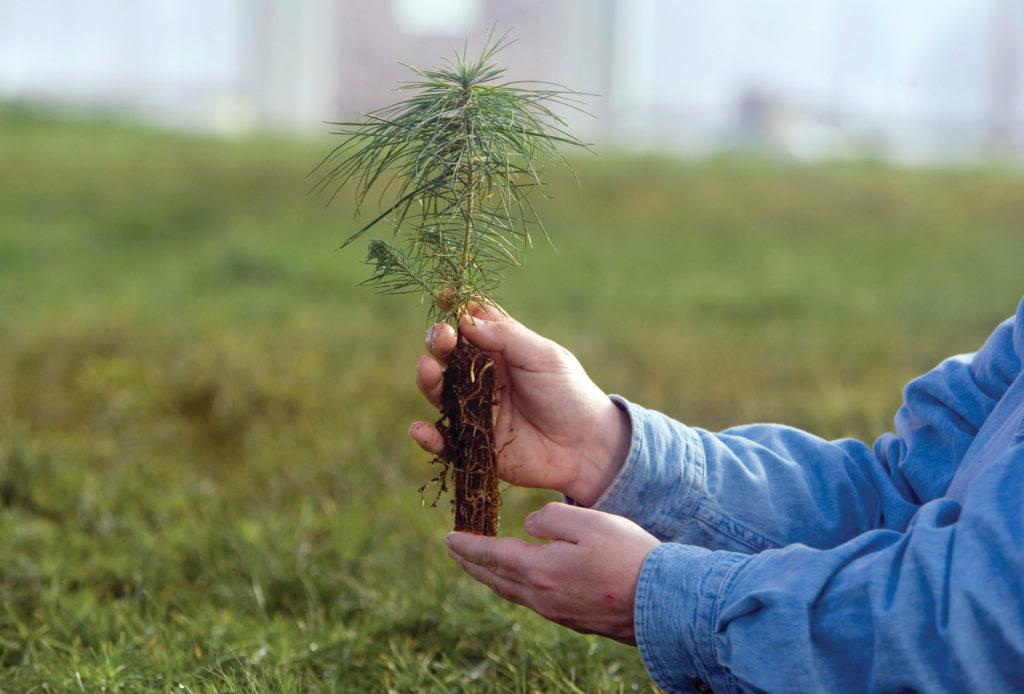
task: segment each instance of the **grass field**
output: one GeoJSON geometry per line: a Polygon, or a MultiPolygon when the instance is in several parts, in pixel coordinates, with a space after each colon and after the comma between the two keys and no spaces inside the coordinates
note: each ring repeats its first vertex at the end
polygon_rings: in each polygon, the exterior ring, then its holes
{"type": "MultiPolygon", "coordinates": [[[[327,210],[307,194],[304,176],[326,144],[264,138],[229,142],[178,136],[101,123],[83,124],[0,110],[0,688],[4,691],[236,691],[636,691],[650,688],[635,650],[563,630],[500,601],[459,573],[442,551],[448,509],[423,507],[416,489],[432,472],[404,432],[410,419],[432,417],[413,386],[414,361],[422,349],[424,311],[409,297],[379,297],[354,285],[366,276],[360,250],[333,252],[354,223],[347,200],[327,210]]],[[[697,163],[607,155],[579,161],[582,192],[562,173],[552,178],[557,198],[542,205],[560,253],[538,244],[524,269],[511,272],[501,300],[514,315],[573,349],[601,386],[694,424],[714,428],[756,420],[786,421],[828,436],[875,437],[888,427],[905,381],[950,353],[972,350],[1015,306],[1024,288],[1024,174],[998,169],[907,171],[869,163],[804,167],[728,158],[697,163]]],[[[522,516],[552,494],[511,489],[503,510],[503,533],[519,535],[522,516]]]]}

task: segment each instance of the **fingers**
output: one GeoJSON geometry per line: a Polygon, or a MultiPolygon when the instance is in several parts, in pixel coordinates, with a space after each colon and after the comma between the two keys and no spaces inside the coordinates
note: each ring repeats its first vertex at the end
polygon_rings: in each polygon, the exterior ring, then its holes
{"type": "Polygon", "coordinates": [[[524,527],[530,535],[539,539],[577,543],[589,532],[593,531],[594,526],[605,514],[592,510],[557,502],[550,502],[541,509],[530,514],[524,521],[524,527]]]}
{"type": "MultiPolygon", "coordinates": [[[[427,351],[439,361],[444,362],[457,343],[457,338],[455,330],[452,326],[446,323],[436,323],[427,330],[425,340],[427,351]]],[[[470,316],[480,319],[494,321],[511,321],[507,314],[495,304],[485,304],[478,302],[471,302],[467,307],[470,316]]]]}
{"type": "Polygon", "coordinates": [[[528,588],[522,584],[503,577],[484,566],[469,561],[456,554],[449,546],[448,554],[459,563],[460,567],[476,580],[487,586],[500,597],[511,602],[526,605],[528,588]]]}
{"type": "Polygon", "coordinates": [[[460,322],[459,331],[472,343],[484,351],[500,353],[511,367],[528,368],[532,365],[549,359],[554,352],[555,344],[511,319],[491,320],[475,317],[464,317],[460,322]]]}
{"type": "Polygon", "coordinates": [[[443,386],[443,368],[436,358],[424,354],[416,362],[416,378],[417,386],[426,398],[436,407],[440,409],[441,405],[441,397],[443,386]]]}
{"type": "Polygon", "coordinates": [[[440,361],[446,360],[451,351],[455,348],[457,341],[455,330],[452,326],[446,323],[436,323],[426,333],[425,341],[428,352],[440,361]]]}
{"type": "MultiPolygon", "coordinates": [[[[417,375],[416,379],[418,388],[435,407],[441,408],[441,395],[443,387],[443,370],[441,364],[433,357],[424,354],[418,359],[416,367],[417,375]]],[[[435,455],[439,455],[443,449],[443,439],[437,428],[425,421],[418,421],[409,426],[409,435],[426,451],[435,455]]]]}
{"type": "Polygon", "coordinates": [[[417,421],[412,424],[409,429],[409,435],[415,440],[418,445],[426,451],[435,455],[440,455],[444,446],[443,438],[437,428],[426,421],[417,421]]]}
{"type": "Polygon", "coordinates": [[[497,304],[489,303],[482,303],[473,301],[468,304],[469,314],[474,317],[494,321],[512,321],[511,317],[497,304]]]}
{"type": "Polygon", "coordinates": [[[522,540],[511,538],[500,538],[486,537],[464,532],[452,532],[444,539],[449,550],[465,561],[481,566],[496,575],[511,581],[522,582],[524,573],[531,562],[531,549],[536,550],[522,540]]]}

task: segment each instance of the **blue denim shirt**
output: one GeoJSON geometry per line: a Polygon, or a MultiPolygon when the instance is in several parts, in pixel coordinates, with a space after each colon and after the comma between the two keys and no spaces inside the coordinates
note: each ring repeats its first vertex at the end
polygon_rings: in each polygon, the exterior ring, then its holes
{"type": "Polygon", "coordinates": [[[632,419],[631,451],[622,470],[594,507],[632,519],[664,541],[645,559],[638,582],[635,608],[636,638],[644,662],[655,682],[667,691],[694,691],[703,681],[716,692],[1004,691],[1024,687],[1024,300],[1015,317],[1000,325],[977,354],[953,357],[906,386],[893,433],[883,435],[871,446],[852,439],[829,441],[786,426],[759,423],[712,434],[616,397],[632,419]]]}

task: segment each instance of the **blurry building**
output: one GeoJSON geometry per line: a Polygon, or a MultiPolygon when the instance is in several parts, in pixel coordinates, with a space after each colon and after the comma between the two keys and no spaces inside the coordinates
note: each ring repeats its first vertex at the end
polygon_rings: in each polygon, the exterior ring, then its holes
{"type": "Polygon", "coordinates": [[[1024,2],[1007,0],[669,0],[0,0],[0,98],[130,113],[169,126],[231,132],[260,127],[323,133],[323,122],[354,116],[390,101],[393,86],[411,74],[394,60],[429,67],[469,39],[471,53],[491,25],[513,29],[520,39],[504,56],[514,78],[551,80],[603,96],[589,101],[596,119],[572,116],[573,123],[589,138],[633,148],[672,148],[689,153],[743,147],[804,159],[863,154],[926,161],[1024,153],[1024,2]]]}
{"type": "Polygon", "coordinates": [[[991,153],[1023,155],[1024,117],[1020,95],[1024,89],[1024,4],[1018,0],[745,0],[706,2],[699,0],[634,0],[619,4],[616,47],[633,46],[633,50],[617,50],[612,94],[616,135],[635,143],[672,143],[683,150],[700,151],[741,143],[806,158],[867,151],[873,154],[914,161],[971,158],[991,153]]]}
{"type": "MultiPolygon", "coordinates": [[[[510,47],[502,59],[515,66],[513,76],[565,82],[593,92],[607,93],[613,0],[589,0],[585,5],[568,0],[481,2],[475,0],[135,0],[0,0],[0,98],[128,111],[162,123],[226,131],[245,130],[256,126],[304,130],[323,130],[322,122],[351,116],[389,102],[393,87],[413,74],[395,60],[428,68],[470,39],[470,47],[479,46],[489,27],[512,28],[522,41],[510,47]]],[[[600,99],[592,107],[602,110],[600,99]]]]}

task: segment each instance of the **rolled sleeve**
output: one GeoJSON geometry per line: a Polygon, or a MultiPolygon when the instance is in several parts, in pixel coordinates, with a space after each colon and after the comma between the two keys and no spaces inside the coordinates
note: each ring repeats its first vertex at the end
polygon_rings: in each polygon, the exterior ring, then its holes
{"type": "Polygon", "coordinates": [[[617,395],[611,395],[612,400],[628,414],[631,426],[631,438],[629,452],[621,470],[594,505],[595,509],[629,518],[661,539],[677,537],[682,526],[692,517],[701,497],[706,475],[703,447],[699,437],[692,429],[660,413],[638,406],[617,395]]]}
{"type": "Polygon", "coordinates": [[[705,683],[718,693],[735,690],[735,682],[720,665],[716,654],[713,633],[722,594],[736,571],[749,557],[734,552],[712,551],[694,546],[671,543],[663,543],[650,552],[643,565],[638,581],[634,613],[637,644],[644,664],[655,683],[667,692],[701,692],[700,683],[705,683]]]}

